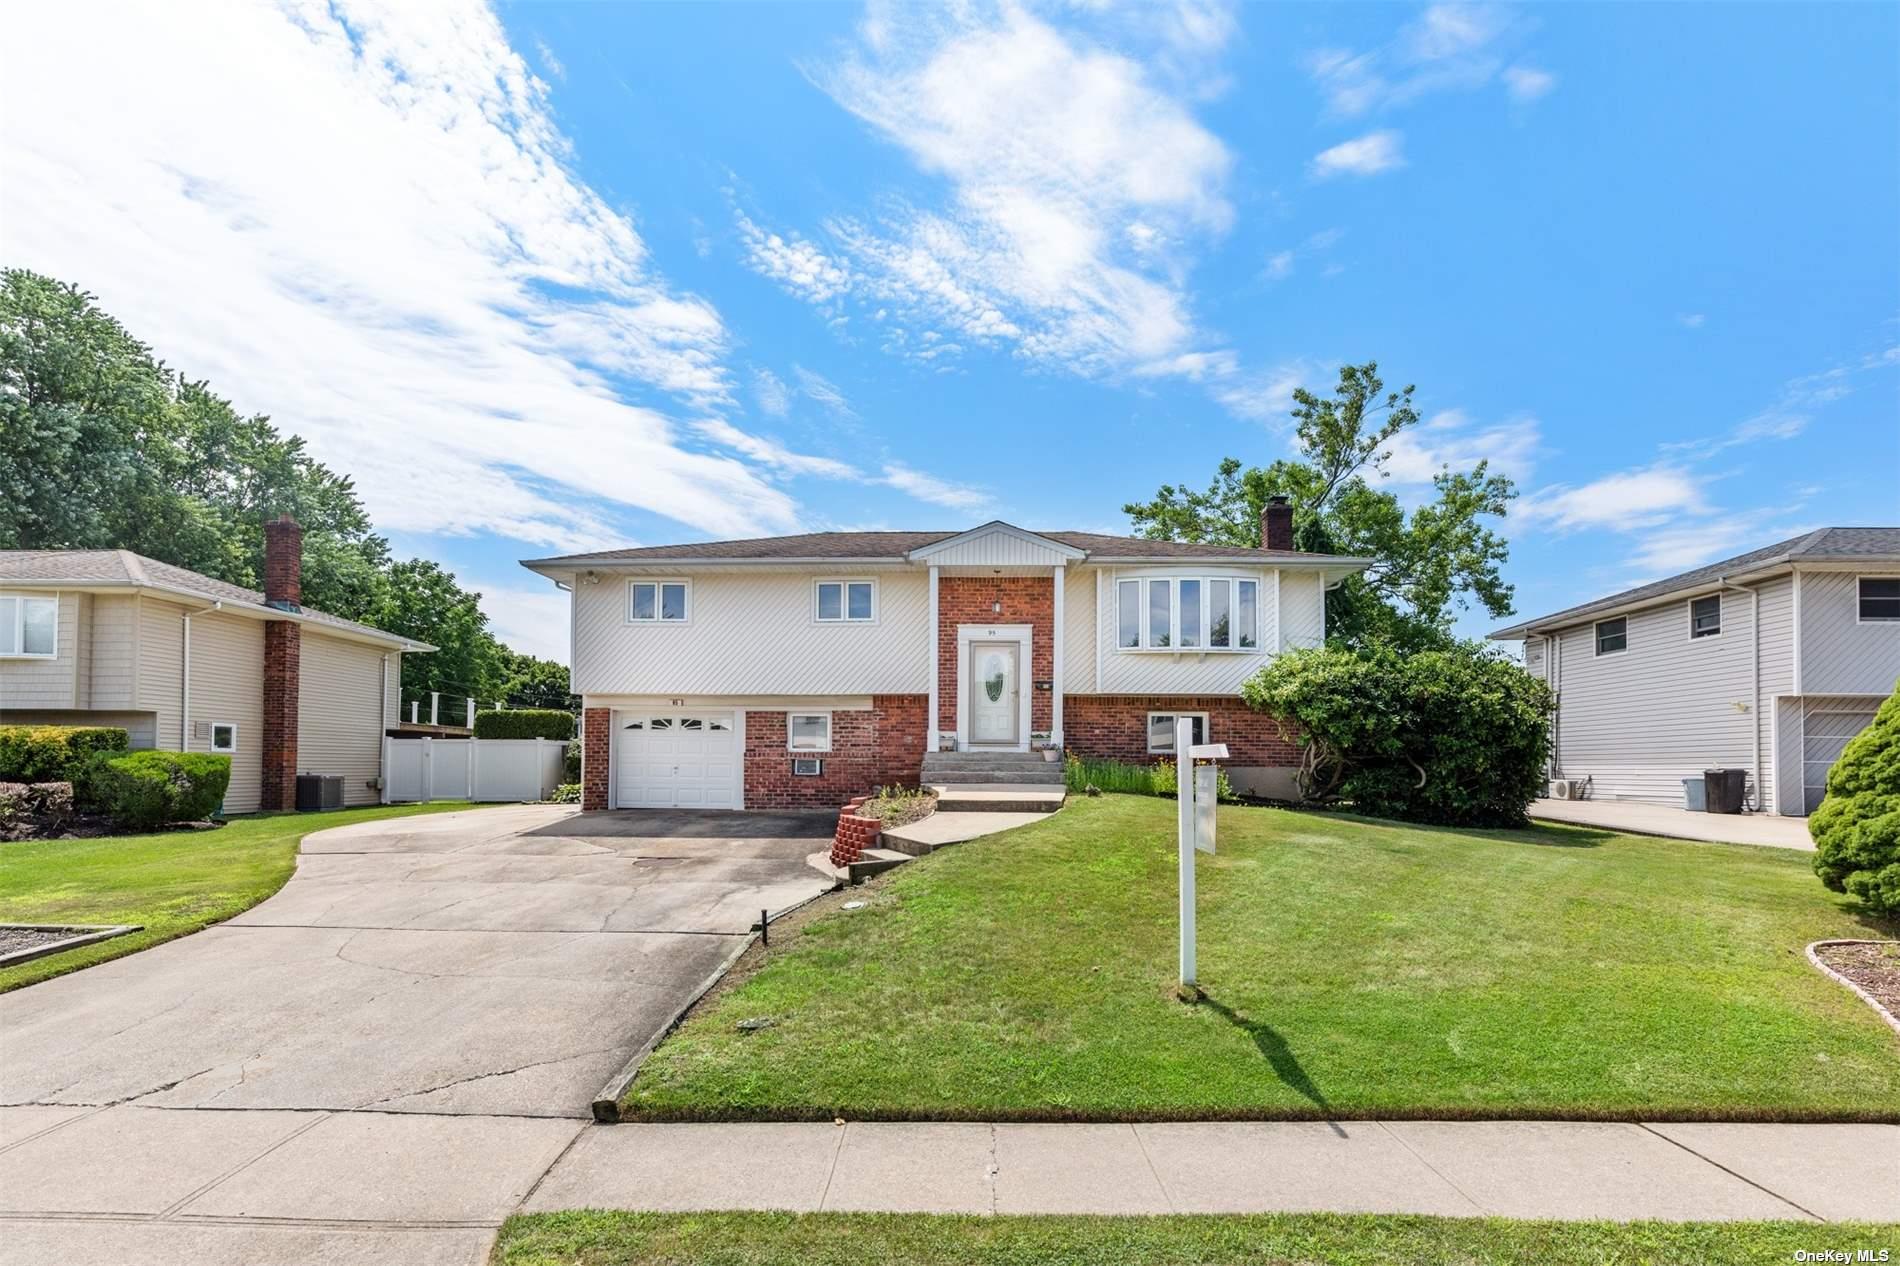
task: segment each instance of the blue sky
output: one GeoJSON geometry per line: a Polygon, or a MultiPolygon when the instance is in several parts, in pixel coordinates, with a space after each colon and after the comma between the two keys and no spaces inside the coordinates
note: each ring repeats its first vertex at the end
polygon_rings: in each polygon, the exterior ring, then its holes
{"type": "Polygon", "coordinates": [[[12,126],[3,137],[5,258],[83,283],[175,363],[298,433],[358,486],[400,550],[440,558],[483,592],[498,630],[520,647],[556,655],[566,640],[560,602],[513,561],[569,549],[845,527],[960,527],[996,516],[1033,527],[1125,530],[1120,506],[1166,482],[1204,483],[1223,454],[1263,463],[1285,454],[1290,388],[1329,386],[1341,361],[1378,359],[1389,383],[1415,382],[1427,424],[1393,454],[1391,487],[1417,501],[1435,468],[1488,458],[1524,491],[1505,524],[1520,612],[1534,614],[1824,524],[1900,523],[1900,9],[1884,5],[1248,6],[521,5],[432,10],[289,1],[238,8],[197,31],[164,6],[125,8],[102,48],[94,21],[44,5],[3,20],[45,54],[0,89],[12,126]]]}

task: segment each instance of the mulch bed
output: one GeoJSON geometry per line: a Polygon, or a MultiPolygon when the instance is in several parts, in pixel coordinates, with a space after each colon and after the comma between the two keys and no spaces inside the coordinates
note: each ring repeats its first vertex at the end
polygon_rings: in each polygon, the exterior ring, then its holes
{"type": "Polygon", "coordinates": [[[1900,942],[1861,942],[1819,945],[1814,949],[1815,955],[1832,970],[1847,978],[1875,999],[1893,1015],[1900,1016],[1900,942]]]}

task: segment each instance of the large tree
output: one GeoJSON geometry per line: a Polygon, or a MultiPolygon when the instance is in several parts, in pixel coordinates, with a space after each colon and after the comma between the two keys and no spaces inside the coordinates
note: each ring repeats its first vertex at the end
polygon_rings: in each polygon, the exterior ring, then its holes
{"type": "Polygon", "coordinates": [[[304,528],[303,600],[312,607],[436,644],[440,652],[404,658],[403,690],[411,699],[436,689],[448,696],[505,697],[511,681],[533,671],[489,633],[478,595],[461,588],[450,573],[428,560],[394,561],[348,479],[311,458],[300,437],[281,435],[265,415],[244,415],[208,385],[179,376],[80,289],[26,270],[0,270],[0,488],[0,548],[124,548],[235,584],[261,587],[264,519],[288,511],[304,528]]]}
{"type": "Polygon", "coordinates": [[[1455,611],[1475,603],[1495,617],[1511,612],[1512,589],[1499,574],[1509,546],[1485,521],[1502,515],[1516,494],[1512,483],[1480,461],[1469,471],[1442,469],[1433,477],[1434,498],[1409,510],[1396,494],[1378,487],[1393,438],[1419,421],[1411,386],[1388,393],[1374,363],[1342,366],[1332,397],[1322,398],[1301,387],[1294,394],[1296,456],[1260,468],[1228,456],[1205,491],[1165,484],[1151,501],[1123,506],[1138,533],[1149,538],[1260,547],[1261,514],[1271,496],[1286,495],[1293,503],[1296,548],[1371,558],[1371,566],[1327,595],[1328,636],[1350,645],[1386,645],[1409,651],[1446,644],[1455,611]]]}

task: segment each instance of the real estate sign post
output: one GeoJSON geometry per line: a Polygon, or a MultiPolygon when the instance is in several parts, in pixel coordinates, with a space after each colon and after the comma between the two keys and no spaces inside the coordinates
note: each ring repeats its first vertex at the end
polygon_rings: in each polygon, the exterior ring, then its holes
{"type": "Polygon", "coordinates": [[[1218,773],[1214,767],[1196,768],[1195,759],[1223,759],[1229,755],[1225,744],[1193,744],[1193,719],[1177,717],[1175,737],[1179,863],[1179,917],[1180,927],[1179,982],[1184,992],[1196,987],[1195,850],[1215,852],[1215,807],[1217,800],[1218,773]]]}

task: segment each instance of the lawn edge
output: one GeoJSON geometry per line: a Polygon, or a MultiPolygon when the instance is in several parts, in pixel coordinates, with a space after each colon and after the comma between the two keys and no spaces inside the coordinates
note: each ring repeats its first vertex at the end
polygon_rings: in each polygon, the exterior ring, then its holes
{"type": "Polygon", "coordinates": [[[1900,945],[1900,941],[1863,938],[1830,938],[1809,943],[1804,951],[1808,961],[1828,977],[1845,986],[1875,1011],[1896,1034],[1900,1034],[1900,1019],[1879,1000],[1853,980],[1829,966],[1818,954],[1817,950],[1834,945],[1900,945]]]}
{"type": "Polygon", "coordinates": [[[860,1108],[801,1105],[752,1109],[630,1104],[620,1102],[619,1122],[647,1124],[830,1122],[845,1121],[889,1123],[924,1122],[1019,1124],[1157,1124],[1221,1122],[1535,1121],[1611,1123],[1900,1124],[1900,1108],[1856,1112],[1765,1108],[1719,1108],[1661,1105],[1648,1108],[1592,1109],[1566,1105],[1431,1105],[1322,1111],[1296,1108],[1276,1110],[1185,1107],[1179,1110],[1079,1110],[1067,1112],[1043,1108],[926,1106],[906,1108],[860,1108]]]}

